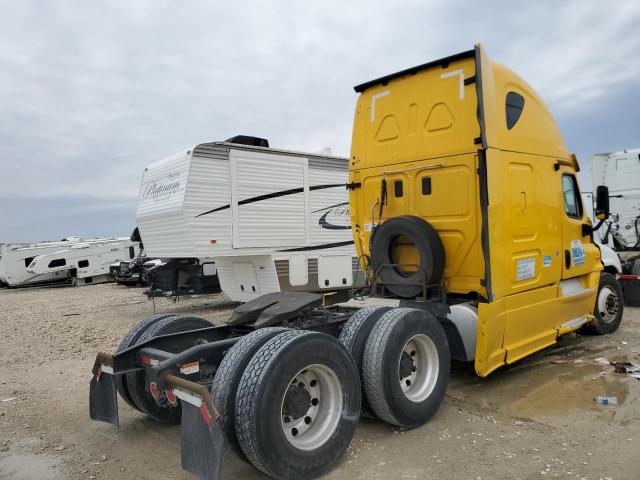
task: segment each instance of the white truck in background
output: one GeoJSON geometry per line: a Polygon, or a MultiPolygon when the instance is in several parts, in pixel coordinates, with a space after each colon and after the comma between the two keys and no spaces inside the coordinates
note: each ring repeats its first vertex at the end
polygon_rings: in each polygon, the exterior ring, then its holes
{"type": "MultiPolygon", "coordinates": [[[[602,256],[606,268],[605,255],[610,255],[606,250],[612,249],[618,257],[621,270],[620,279],[626,303],[633,306],[640,306],[640,148],[636,148],[608,153],[600,153],[592,155],[592,179],[594,192],[597,185],[606,185],[609,190],[611,216],[599,230],[594,233],[594,239],[597,243],[609,247],[609,249],[602,248],[602,256]]],[[[585,206],[593,221],[597,221],[592,215],[593,201],[593,194],[585,193],[583,197],[585,206]]]]}

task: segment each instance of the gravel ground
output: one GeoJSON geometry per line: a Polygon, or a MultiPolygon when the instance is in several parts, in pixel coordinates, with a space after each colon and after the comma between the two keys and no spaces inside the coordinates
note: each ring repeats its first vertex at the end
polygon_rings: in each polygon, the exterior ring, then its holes
{"type": "MultiPolygon", "coordinates": [[[[553,347],[480,380],[467,365],[455,367],[445,402],[433,420],[423,427],[407,432],[379,423],[362,419],[344,461],[326,477],[330,479],[414,478],[419,479],[528,479],[549,478],[622,479],[637,480],[640,476],[640,381],[593,361],[598,357],[640,363],[640,308],[627,308],[621,330],[607,337],[568,335],[553,347]],[[620,405],[605,407],[592,403],[593,395],[616,395],[620,405]]],[[[88,416],[88,384],[96,351],[112,351],[133,325],[153,311],[141,290],[107,284],[75,288],[39,288],[0,291],[0,479],[192,479],[180,469],[179,427],[160,426],[120,401],[120,431],[104,423],[91,422],[88,416]]],[[[222,294],[173,302],[158,299],[157,310],[193,313],[218,323],[227,318],[233,306],[222,294]]],[[[226,451],[222,478],[259,479],[265,476],[226,451]]]]}

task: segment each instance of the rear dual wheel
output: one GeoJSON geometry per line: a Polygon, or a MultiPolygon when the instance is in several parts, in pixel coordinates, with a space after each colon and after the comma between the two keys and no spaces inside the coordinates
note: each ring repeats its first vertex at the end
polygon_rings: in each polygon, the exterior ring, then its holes
{"type": "Polygon", "coordinates": [[[437,412],[443,400],[448,385],[450,369],[450,355],[446,335],[437,319],[427,312],[418,309],[396,308],[386,313],[376,324],[368,339],[363,356],[363,385],[368,401],[376,415],[385,422],[402,427],[411,428],[424,424],[437,412]]]}
{"type": "Polygon", "coordinates": [[[265,343],[254,355],[244,371],[237,390],[235,405],[235,432],[242,451],[252,464],[270,476],[280,479],[311,479],[324,475],[342,458],[353,436],[359,415],[361,395],[357,369],[349,353],[336,339],[323,333],[291,330],[279,334],[265,343]]]}

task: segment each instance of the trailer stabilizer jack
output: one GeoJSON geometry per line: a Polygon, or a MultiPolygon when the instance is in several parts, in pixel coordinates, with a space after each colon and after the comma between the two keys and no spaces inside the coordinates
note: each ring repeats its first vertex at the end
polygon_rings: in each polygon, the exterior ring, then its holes
{"type": "Polygon", "coordinates": [[[218,480],[220,476],[223,457],[224,435],[217,421],[219,414],[208,387],[166,373],[162,378],[166,384],[182,402],[181,435],[181,458],[182,468],[203,480],[218,480]]]}
{"type": "Polygon", "coordinates": [[[113,373],[113,361],[111,355],[99,353],[93,368],[93,376],[90,382],[90,402],[89,406],[91,419],[99,421],[107,422],[119,427],[116,382],[113,373]]]}

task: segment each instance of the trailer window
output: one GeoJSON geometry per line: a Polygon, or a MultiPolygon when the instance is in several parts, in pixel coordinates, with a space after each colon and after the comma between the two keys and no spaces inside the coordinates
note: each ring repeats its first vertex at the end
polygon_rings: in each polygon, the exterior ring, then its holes
{"type": "Polygon", "coordinates": [[[580,199],[579,191],[575,175],[565,174],[562,177],[562,184],[564,201],[565,211],[568,216],[574,218],[582,219],[582,207],[580,199]]]}
{"type": "Polygon", "coordinates": [[[64,259],[54,259],[49,262],[48,267],[50,268],[64,266],[66,265],[66,260],[64,259]]]}
{"type": "Polygon", "coordinates": [[[524,105],[524,97],[516,92],[511,91],[507,93],[506,100],[506,125],[509,130],[513,128],[518,121],[521,115],[524,105]]]}
{"type": "Polygon", "coordinates": [[[87,268],[89,265],[89,261],[87,260],[80,260],[78,263],[78,267],[81,268],[87,268]]]}
{"type": "Polygon", "coordinates": [[[28,257],[24,259],[25,268],[28,268],[32,261],[33,261],[34,257],[28,257]]]}
{"type": "Polygon", "coordinates": [[[129,255],[130,259],[133,259],[135,254],[134,249],[134,247],[132,246],[130,247],[129,248],[129,255]]]}

